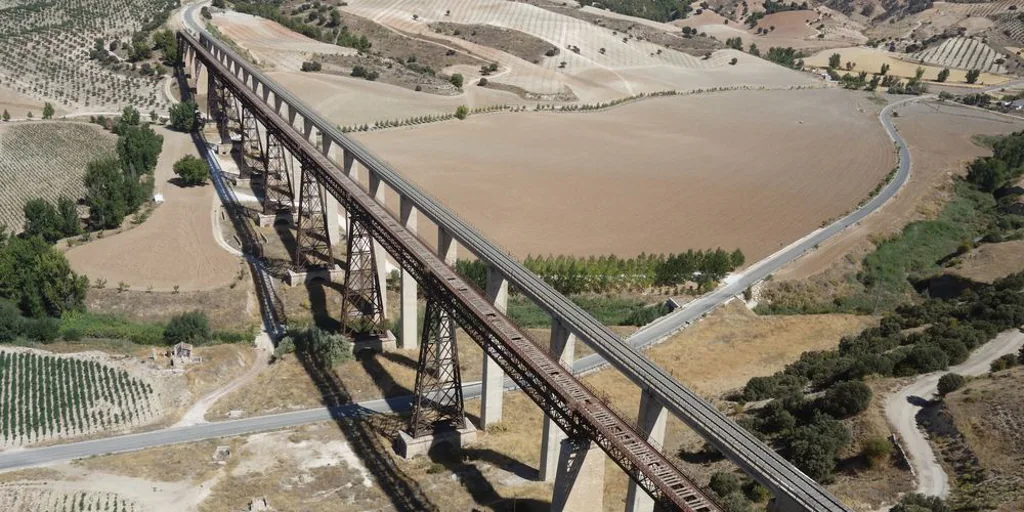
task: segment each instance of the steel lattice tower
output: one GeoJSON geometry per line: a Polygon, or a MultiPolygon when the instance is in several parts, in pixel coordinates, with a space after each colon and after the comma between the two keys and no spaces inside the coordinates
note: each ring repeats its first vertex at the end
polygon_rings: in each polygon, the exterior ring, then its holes
{"type": "Polygon", "coordinates": [[[369,336],[380,336],[385,334],[386,328],[382,301],[380,284],[377,278],[377,269],[373,241],[363,221],[354,214],[351,219],[347,243],[347,256],[344,294],[342,300],[342,309],[341,318],[344,329],[356,335],[369,336]]]}
{"type": "Polygon", "coordinates": [[[415,388],[414,408],[410,424],[410,433],[416,438],[445,429],[460,429],[465,427],[464,404],[454,323],[449,314],[437,300],[427,300],[415,388]]]}
{"type": "Polygon", "coordinates": [[[266,158],[264,153],[256,119],[248,109],[242,107],[240,110],[241,137],[241,161],[244,172],[250,174],[256,173],[261,175],[265,170],[265,166],[266,158]]]}
{"type": "Polygon", "coordinates": [[[264,190],[263,203],[264,213],[269,215],[282,211],[290,211],[294,210],[293,197],[293,189],[291,171],[289,167],[289,154],[278,138],[268,130],[267,135],[265,159],[264,163],[266,171],[264,183],[264,190]]]}
{"type": "Polygon", "coordinates": [[[334,266],[334,261],[328,232],[325,205],[325,192],[322,185],[316,178],[309,163],[302,161],[301,174],[301,179],[294,265],[299,270],[308,270],[320,268],[330,268],[334,266]]]}

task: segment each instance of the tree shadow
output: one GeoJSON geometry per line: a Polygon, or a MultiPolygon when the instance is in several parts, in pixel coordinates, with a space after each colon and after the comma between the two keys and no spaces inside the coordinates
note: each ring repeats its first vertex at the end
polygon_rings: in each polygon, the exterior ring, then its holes
{"type": "Polygon", "coordinates": [[[428,454],[432,462],[441,465],[452,474],[470,495],[476,504],[495,510],[504,510],[543,511],[550,510],[551,503],[538,500],[520,500],[514,497],[510,498],[502,496],[474,462],[491,464],[524,480],[536,480],[537,470],[520,462],[492,450],[472,448],[455,449],[448,445],[439,445],[431,449],[428,454]]]}
{"type": "Polygon", "coordinates": [[[197,185],[195,184],[187,184],[183,178],[177,176],[167,180],[167,183],[171,184],[179,188],[191,188],[204,187],[208,184],[205,182],[197,185]]]}
{"type": "Polygon", "coordinates": [[[403,354],[392,352],[384,352],[378,355],[392,362],[414,370],[418,368],[418,361],[411,358],[403,354]]]}
{"type": "Polygon", "coordinates": [[[377,358],[381,355],[368,351],[364,351],[357,354],[357,358],[364,370],[371,378],[374,384],[378,389],[383,397],[392,397],[412,395],[414,391],[398,383],[386,369],[382,366],[377,358]]]}
{"type": "Polygon", "coordinates": [[[326,290],[334,284],[321,279],[315,279],[305,283],[309,300],[310,308],[314,324],[321,329],[333,332],[339,331],[342,327],[340,322],[332,317],[328,308],[328,303],[326,290]]]}

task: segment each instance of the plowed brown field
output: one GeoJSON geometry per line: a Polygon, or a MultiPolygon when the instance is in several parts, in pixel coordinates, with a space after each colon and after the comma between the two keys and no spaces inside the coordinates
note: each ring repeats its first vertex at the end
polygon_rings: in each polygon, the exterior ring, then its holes
{"type": "Polygon", "coordinates": [[[807,91],[749,91],[653,99],[597,113],[581,114],[531,113],[508,116],[480,116],[413,129],[361,134],[358,138],[491,237],[521,257],[531,253],[616,254],[627,255],[711,247],[742,248],[750,262],[767,255],[859,204],[895,165],[894,150],[876,118],[878,106],[862,94],[828,89],[807,91]]]}

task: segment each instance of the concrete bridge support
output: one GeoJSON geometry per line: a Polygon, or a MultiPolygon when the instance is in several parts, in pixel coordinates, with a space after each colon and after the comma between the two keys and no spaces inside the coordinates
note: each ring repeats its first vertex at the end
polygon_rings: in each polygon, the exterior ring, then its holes
{"type": "MultiPolygon", "coordinates": [[[[483,359],[482,384],[480,426],[483,429],[502,420],[503,410],[503,388],[505,375],[498,364],[484,352],[483,359]]],[[[486,295],[489,301],[503,314],[507,313],[508,289],[508,280],[498,271],[492,267],[488,267],[487,272],[486,295]]]]}
{"type": "MultiPolygon", "coordinates": [[[[417,303],[418,285],[415,279],[406,269],[402,267],[401,272],[400,295],[401,338],[398,342],[400,348],[409,349],[417,349],[418,342],[417,331],[418,307],[417,303]]],[[[400,199],[400,220],[403,226],[413,235],[417,235],[418,214],[416,209],[409,199],[403,196],[400,199]]]]}
{"type": "Polygon", "coordinates": [[[442,227],[438,226],[437,234],[438,233],[437,249],[438,254],[447,265],[454,266],[457,259],[457,244],[452,235],[442,227]]]}
{"type": "Polygon", "coordinates": [[[598,446],[587,440],[579,441],[567,439],[561,441],[558,447],[558,472],[555,478],[551,508],[551,512],[594,512],[603,510],[603,496],[605,465],[606,456],[598,446]]]}
{"type": "MultiPolygon", "coordinates": [[[[564,471],[566,466],[560,460],[561,446],[566,437],[564,433],[556,423],[547,416],[544,417],[539,476],[541,481],[549,482],[557,479],[556,473],[564,471]]],[[[557,319],[553,319],[552,324],[550,343],[550,351],[566,369],[570,369],[574,361],[575,336],[564,327],[557,319]]]]}
{"type": "MultiPolygon", "coordinates": [[[[646,440],[655,447],[660,447],[664,441],[667,417],[667,412],[663,405],[647,390],[642,390],[637,424],[641,434],[646,436],[646,440]]],[[[654,502],[646,492],[638,487],[635,481],[630,480],[627,493],[626,508],[627,512],[654,512],[654,502]]]]}

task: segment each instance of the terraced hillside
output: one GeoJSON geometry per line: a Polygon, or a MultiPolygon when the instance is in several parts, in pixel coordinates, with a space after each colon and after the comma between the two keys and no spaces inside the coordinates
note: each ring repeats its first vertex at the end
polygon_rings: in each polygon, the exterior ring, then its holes
{"type": "Polygon", "coordinates": [[[104,431],[115,431],[149,422],[160,413],[160,408],[152,385],[124,370],[92,360],[52,355],[37,352],[0,350],[0,449],[104,431]]]}
{"type": "Polygon", "coordinates": [[[963,69],[978,69],[985,72],[996,73],[1005,73],[1006,69],[1004,65],[1006,57],[987,45],[973,38],[957,37],[948,39],[939,44],[910,55],[911,59],[928,64],[945,67],[963,69]]]}
{"type": "Polygon", "coordinates": [[[168,11],[177,6],[177,0],[16,0],[0,3],[0,86],[42,101],[50,101],[68,111],[118,111],[122,106],[133,105],[142,111],[166,109],[168,105],[160,90],[160,78],[144,77],[137,73],[113,71],[111,65],[105,66],[90,58],[90,53],[99,38],[106,49],[111,41],[117,40],[121,44],[129,44],[133,35],[147,24],[159,24],[168,11]]]}
{"type": "Polygon", "coordinates": [[[97,126],[74,122],[36,122],[32,123],[17,123],[0,126],[0,184],[0,225],[5,225],[14,232],[20,232],[24,223],[23,206],[28,199],[43,198],[53,202],[62,196],[78,200],[85,190],[82,181],[87,163],[98,156],[112,152],[116,143],[116,137],[97,126]]]}

